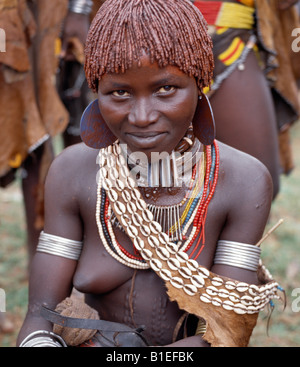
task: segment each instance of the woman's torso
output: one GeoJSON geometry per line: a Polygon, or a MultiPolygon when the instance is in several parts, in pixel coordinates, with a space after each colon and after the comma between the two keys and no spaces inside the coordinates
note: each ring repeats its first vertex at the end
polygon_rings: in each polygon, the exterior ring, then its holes
{"type": "MultiPolygon", "coordinates": [[[[110,256],[102,244],[99,234],[95,215],[96,209],[97,187],[96,178],[98,167],[96,163],[97,151],[88,150],[87,159],[94,164],[83,164],[84,168],[80,175],[82,189],[78,195],[77,199],[84,229],[84,247],[74,277],[74,285],[77,290],[86,294],[86,302],[96,309],[103,319],[125,323],[132,326],[146,325],[146,336],[150,339],[152,344],[163,345],[171,342],[174,329],[182,313],[174,302],[170,302],[166,293],[163,281],[151,270],[135,270],[121,264],[110,256]]],[[[210,204],[205,229],[206,238],[205,247],[197,261],[209,269],[212,265],[217,240],[226,219],[226,203],[214,198],[210,204]]],[[[123,247],[132,252],[132,244],[128,237],[120,230],[115,228],[116,237],[123,247]]],[[[158,199],[157,204],[166,202],[175,203],[180,202],[184,194],[180,192],[176,195],[169,195],[165,193],[158,199]]],[[[219,181],[224,180],[220,174],[219,181]]],[[[219,196],[217,190],[214,196],[219,196]]]]}

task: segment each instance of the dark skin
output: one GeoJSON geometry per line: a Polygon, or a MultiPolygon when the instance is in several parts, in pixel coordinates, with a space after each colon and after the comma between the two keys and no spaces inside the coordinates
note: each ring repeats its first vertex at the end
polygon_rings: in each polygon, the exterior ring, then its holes
{"type": "MultiPolygon", "coordinates": [[[[49,173],[46,186],[46,213],[45,232],[80,241],[84,236],[84,246],[79,262],[41,253],[36,254],[32,269],[30,288],[29,310],[19,336],[19,342],[32,331],[39,329],[51,330],[52,326],[38,315],[40,304],[46,304],[52,308],[69,295],[73,286],[86,295],[86,302],[97,310],[103,319],[126,323],[132,326],[142,324],[146,326],[145,335],[152,345],[169,346],[208,346],[200,336],[192,336],[172,343],[172,336],[174,328],[183,311],[178,309],[177,304],[168,300],[163,281],[151,270],[143,270],[135,271],[119,263],[108,254],[101,243],[95,219],[96,187],[96,175],[99,168],[96,164],[98,151],[79,144],[65,150],[54,162],[49,173]],[[132,304],[133,314],[131,315],[129,296],[135,275],[132,304]]],[[[159,137],[148,141],[149,145],[145,152],[156,149],[160,152],[164,148],[172,150],[181,139],[195,110],[198,92],[194,79],[182,73],[178,68],[169,66],[161,69],[155,64],[151,65],[148,58],[144,55],[141,68],[135,65],[124,74],[104,75],[100,82],[99,95],[107,107],[100,110],[109,127],[133,149],[138,149],[137,141],[127,136],[128,131],[134,134],[143,131],[164,131],[163,145],[159,137]],[[115,89],[109,88],[112,80],[121,84],[115,89]],[[159,78],[163,83],[156,83],[159,78]]],[[[200,264],[219,274],[250,283],[257,283],[256,273],[227,266],[212,266],[217,240],[222,239],[254,244],[261,238],[270,209],[272,194],[272,184],[270,176],[265,167],[255,159],[219,142],[221,159],[219,180],[215,194],[209,206],[205,228],[206,239],[205,248],[198,260],[200,264]]],[[[158,205],[164,202],[172,203],[180,201],[184,193],[183,189],[170,199],[165,190],[161,189],[158,205]]],[[[132,243],[126,235],[116,230],[116,236],[125,248],[132,249],[132,243]]]]}
{"type": "Polygon", "coordinates": [[[237,69],[225,80],[217,91],[210,99],[215,116],[217,131],[217,138],[221,141],[233,147],[249,154],[260,160],[268,169],[271,175],[273,183],[273,197],[274,199],[279,191],[280,183],[279,181],[280,171],[276,116],[273,102],[270,90],[265,77],[258,64],[256,56],[251,52],[245,62],[245,69],[241,71],[237,69]],[[226,109],[226,113],[222,112],[226,109]]]}
{"type": "Polygon", "coordinates": [[[26,171],[26,177],[22,179],[22,189],[24,200],[24,207],[26,216],[27,234],[28,262],[28,269],[30,269],[32,260],[35,252],[38,241],[40,230],[36,227],[35,223],[37,215],[36,211],[37,209],[37,193],[39,182],[39,178],[41,166],[43,150],[47,148],[43,145],[34,151],[35,152],[24,161],[23,167],[26,171]]]}
{"type": "MultiPolygon", "coordinates": [[[[277,125],[274,107],[270,89],[254,54],[253,52],[248,57],[245,63],[245,70],[242,71],[236,70],[224,81],[219,89],[211,98],[211,102],[215,115],[217,130],[217,139],[233,147],[249,154],[260,160],[268,169],[271,175],[273,183],[273,199],[276,197],[280,189],[280,172],[279,153],[277,133],[277,125]],[[226,114],[222,113],[226,109],[226,114]]],[[[278,0],[278,8],[283,11],[298,3],[298,0],[278,0]]],[[[226,2],[236,3],[236,0],[226,0],[226,2]]]]}

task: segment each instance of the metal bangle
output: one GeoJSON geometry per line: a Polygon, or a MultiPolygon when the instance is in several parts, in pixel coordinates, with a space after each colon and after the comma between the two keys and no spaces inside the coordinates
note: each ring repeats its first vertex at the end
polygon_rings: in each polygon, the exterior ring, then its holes
{"type": "Polygon", "coordinates": [[[43,330],[39,330],[30,334],[20,343],[19,347],[67,347],[67,345],[61,337],[55,333],[43,330]]]}
{"type": "Polygon", "coordinates": [[[197,326],[197,328],[195,334],[195,335],[199,335],[203,336],[206,332],[207,328],[206,327],[206,323],[204,319],[199,319],[197,326]]]}
{"type": "Polygon", "coordinates": [[[40,233],[39,242],[37,248],[37,252],[42,252],[47,253],[53,255],[59,256],[73,260],[78,260],[80,256],[82,249],[83,243],[80,241],[71,240],[66,238],[54,235],[48,234],[43,231],[40,233]]]}
{"type": "Polygon", "coordinates": [[[91,0],[69,0],[69,11],[80,14],[88,15],[91,13],[93,5],[93,1],[91,0]]]}
{"type": "Polygon", "coordinates": [[[259,247],[252,245],[230,241],[218,241],[217,248],[214,260],[214,264],[228,265],[241,268],[247,270],[253,271],[257,271],[259,264],[261,250],[259,247]]]}

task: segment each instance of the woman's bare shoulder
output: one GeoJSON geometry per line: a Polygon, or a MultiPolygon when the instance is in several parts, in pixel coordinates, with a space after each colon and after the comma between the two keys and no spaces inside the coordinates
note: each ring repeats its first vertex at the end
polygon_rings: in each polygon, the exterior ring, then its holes
{"type": "Polygon", "coordinates": [[[97,170],[97,160],[98,150],[88,148],[85,144],[81,143],[79,144],[73,145],[65,149],[59,154],[55,158],[51,165],[47,176],[46,185],[46,192],[50,190],[59,191],[68,191],[73,193],[80,190],[89,177],[95,177],[97,170]]]}
{"type": "Polygon", "coordinates": [[[222,184],[227,196],[230,201],[242,204],[245,201],[254,203],[263,201],[266,203],[270,204],[272,200],[273,186],[271,176],[267,168],[258,160],[248,154],[244,153],[225,144],[219,142],[220,156],[220,175],[222,184]]]}
{"type": "Polygon", "coordinates": [[[273,187],[270,173],[264,165],[254,157],[221,143],[220,144],[220,184],[218,189],[219,198],[221,197],[227,208],[227,226],[223,228],[222,238],[228,239],[239,242],[250,243],[256,243],[261,237],[264,230],[265,224],[269,216],[272,201],[273,187]]]}
{"type": "Polygon", "coordinates": [[[66,148],[60,153],[56,156],[52,164],[52,165],[57,166],[66,166],[70,168],[70,169],[74,168],[75,170],[78,166],[82,165],[86,165],[88,163],[92,162],[96,163],[96,159],[99,151],[88,147],[84,143],[80,143],[76,144],[70,146],[66,148]]]}
{"type": "Polygon", "coordinates": [[[78,177],[83,176],[90,173],[91,169],[95,170],[97,157],[99,151],[88,147],[83,143],[79,143],[66,148],[62,152],[56,156],[51,165],[48,176],[57,176],[66,178],[71,177],[78,177]]]}
{"type": "Polygon", "coordinates": [[[220,153],[220,171],[225,177],[225,182],[235,183],[239,185],[245,185],[246,187],[251,184],[266,186],[269,190],[272,185],[271,177],[269,172],[264,164],[254,157],[248,154],[224,144],[225,143],[218,142],[220,153]]]}

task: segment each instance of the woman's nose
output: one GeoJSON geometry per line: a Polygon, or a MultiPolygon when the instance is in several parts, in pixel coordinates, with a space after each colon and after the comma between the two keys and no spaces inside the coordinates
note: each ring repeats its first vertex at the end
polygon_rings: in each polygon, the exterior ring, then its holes
{"type": "Polygon", "coordinates": [[[145,127],[157,121],[158,119],[158,113],[151,102],[148,98],[140,98],[134,102],[131,108],[130,112],[128,116],[129,123],[140,127],[145,127]]]}

